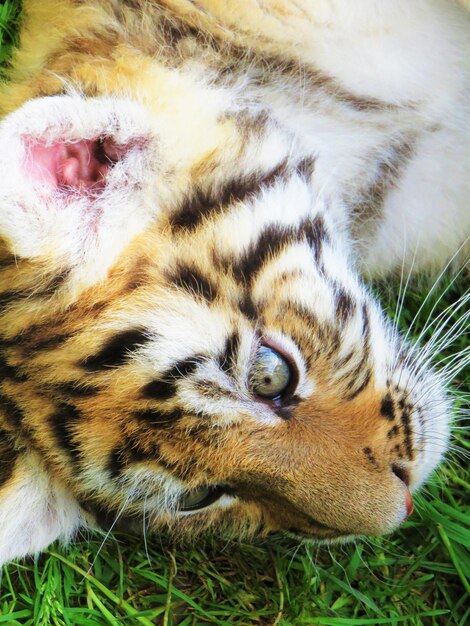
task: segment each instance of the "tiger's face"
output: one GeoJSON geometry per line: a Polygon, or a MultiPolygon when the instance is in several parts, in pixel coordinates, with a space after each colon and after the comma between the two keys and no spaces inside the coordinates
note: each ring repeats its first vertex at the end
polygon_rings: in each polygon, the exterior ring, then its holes
{"type": "Polygon", "coordinates": [[[225,162],[206,152],[190,169],[168,149],[180,139],[157,128],[151,109],[128,99],[60,96],[32,101],[3,121],[0,139],[4,180],[1,191],[2,266],[0,270],[2,351],[8,373],[3,382],[6,427],[37,452],[48,471],[65,484],[83,508],[102,523],[125,519],[154,528],[167,527],[177,536],[214,528],[230,535],[250,536],[280,530],[305,538],[327,540],[390,532],[405,520],[412,510],[411,492],[423,482],[441,458],[448,438],[449,404],[438,375],[416,363],[350,262],[347,236],[335,217],[337,200],[315,184],[317,162],[304,156],[290,158],[291,139],[281,124],[267,121],[264,135],[246,125],[243,150],[237,142],[240,120],[218,117],[210,133],[225,144],[225,162]]]}

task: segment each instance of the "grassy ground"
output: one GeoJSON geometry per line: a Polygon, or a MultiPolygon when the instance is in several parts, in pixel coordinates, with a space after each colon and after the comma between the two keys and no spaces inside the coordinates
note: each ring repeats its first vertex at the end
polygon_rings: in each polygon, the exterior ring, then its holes
{"type": "MultiPolygon", "coordinates": [[[[455,451],[417,500],[416,511],[400,532],[389,537],[331,549],[305,546],[280,538],[261,545],[214,543],[175,549],[163,539],[154,539],[146,546],[141,538],[115,534],[102,546],[102,536],[89,537],[67,549],[55,546],[35,562],[28,561],[4,567],[0,583],[0,625],[146,625],[155,624],[184,626],[206,624],[294,626],[306,624],[340,626],[388,624],[462,626],[470,622],[470,508],[468,500],[470,478],[464,466],[470,443],[462,429],[456,429],[454,436],[455,451]]],[[[18,2],[0,1],[0,60],[8,57],[18,2]]],[[[403,329],[407,328],[424,299],[427,289],[414,288],[408,292],[400,319],[403,329]]],[[[462,278],[449,289],[432,314],[433,318],[461,297],[467,287],[462,278]]],[[[424,305],[412,333],[417,337],[438,298],[436,294],[424,305]]],[[[437,357],[443,360],[468,346],[468,339],[462,337],[437,357]]],[[[392,314],[395,310],[396,291],[378,287],[382,298],[392,314]]],[[[470,373],[461,372],[455,383],[461,395],[470,391],[470,373]]]]}
{"type": "Polygon", "coordinates": [[[19,13],[20,2],[17,0],[0,0],[0,63],[4,63],[10,55],[17,24],[19,13]]]}

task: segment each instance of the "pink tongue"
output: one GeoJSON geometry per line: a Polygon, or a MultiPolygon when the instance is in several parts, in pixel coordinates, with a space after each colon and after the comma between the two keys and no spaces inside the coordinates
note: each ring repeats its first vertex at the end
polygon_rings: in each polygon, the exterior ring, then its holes
{"type": "Polygon", "coordinates": [[[47,146],[42,143],[34,143],[29,146],[28,157],[26,164],[27,173],[37,180],[55,187],[83,190],[99,191],[103,189],[105,182],[105,177],[110,164],[100,162],[95,156],[99,147],[98,140],[81,140],[73,143],[57,143],[47,146]]]}

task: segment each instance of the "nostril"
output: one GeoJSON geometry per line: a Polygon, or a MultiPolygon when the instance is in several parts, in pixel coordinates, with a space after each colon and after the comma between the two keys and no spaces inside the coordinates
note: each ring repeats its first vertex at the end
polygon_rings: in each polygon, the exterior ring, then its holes
{"type": "Polygon", "coordinates": [[[402,465],[396,464],[392,464],[391,467],[392,472],[403,482],[406,487],[406,497],[405,501],[406,511],[406,520],[412,513],[414,508],[413,503],[412,497],[409,489],[410,479],[410,475],[407,469],[402,465]]]}
{"type": "Polygon", "coordinates": [[[410,483],[410,476],[408,471],[401,465],[396,464],[392,464],[391,467],[393,473],[408,487],[410,483]]]}

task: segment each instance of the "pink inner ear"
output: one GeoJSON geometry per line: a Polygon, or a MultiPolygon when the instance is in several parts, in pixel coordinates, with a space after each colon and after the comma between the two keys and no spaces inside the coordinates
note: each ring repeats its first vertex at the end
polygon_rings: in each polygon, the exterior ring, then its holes
{"type": "Polygon", "coordinates": [[[25,164],[26,173],[34,179],[60,189],[96,192],[103,191],[106,175],[111,166],[124,155],[110,139],[97,138],[93,140],[79,140],[75,142],[57,142],[50,145],[40,142],[30,142],[27,149],[27,158],[25,164]]]}

